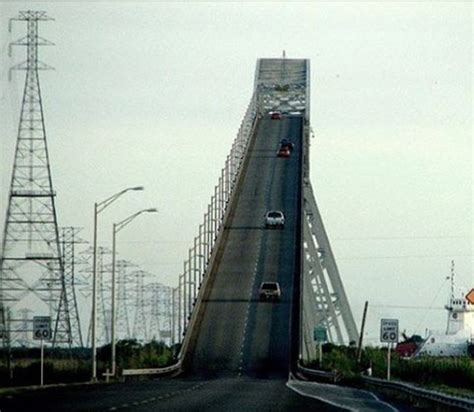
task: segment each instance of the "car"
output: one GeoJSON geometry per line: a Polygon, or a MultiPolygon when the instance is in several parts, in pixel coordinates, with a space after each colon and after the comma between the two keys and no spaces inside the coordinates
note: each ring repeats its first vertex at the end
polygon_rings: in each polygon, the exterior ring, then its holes
{"type": "Polygon", "coordinates": [[[280,301],[281,299],[281,290],[278,282],[262,282],[259,289],[259,297],[260,301],[269,301],[267,300],[280,301]]]}
{"type": "Polygon", "coordinates": [[[283,228],[285,224],[285,217],[282,211],[276,210],[270,210],[272,211],[268,211],[265,215],[265,226],[268,227],[278,227],[283,228]]]}
{"type": "Polygon", "coordinates": [[[281,112],[277,111],[273,111],[271,115],[271,119],[275,120],[275,119],[279,120],[282,119],[282,115],[281,112]]]}
{"type": "Polygon", "coordinates": [[[287,147],[280,147],[277,153],[277,157],[285,158],[289,158],[290,156],[290,149],[287,147]]]}
{"type": "Polygon", "coordinates": [[[287,147],[290,151],[290,152],[294,150],[294,143],[292,143],[289,139],[285,138],[283,138],[280,142],[280,149],[283,148],[287,147]]]}

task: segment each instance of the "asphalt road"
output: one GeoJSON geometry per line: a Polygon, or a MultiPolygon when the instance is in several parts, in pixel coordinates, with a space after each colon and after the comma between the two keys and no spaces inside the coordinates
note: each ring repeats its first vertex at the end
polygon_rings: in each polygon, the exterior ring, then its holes
{"type": "Polygon", "coordinates": [[[191,349],[193,355],[189,370],[191,375],[217,376],[215,375],[266,377],[275,375],[288,377],[290,333],[290,316],[292,297],[295,256],[299,251],[295,243],[297,233],[298,191],[300,184],[300,147],[302,139],[302,117],[287,117],[281,120],[272,120],[267,117],[261,120],[255,139],[249,153],[249,161],[233,213],[224,230],[225,247],[211,274],[213,282],[210,294],[204,302],[205,306],[195,345],[191,349]],[[258,291],[261,281],[278,281],[283,295],[279,303],[259,302],[258,291]],[[268,210],[282,210],[286,220],[284,229],[265,229],[264,216],[268,210]],[[276,154],[282,138],[289,138],[296,146],[290,158],[278,158],[276,154]]]}
{"type": "Polygon", "coordinates": [[[302,120],[299,116],[278,120],[262,119],[249,154],[249,161],[242,177],[242,186],[224,233],[225,244],[214,267],[212,288],[203,308],[203,313],[185,378],[99,385],[68,386],[22,392],[0,397],[0,411],[110,411],[117,410],[150,411],[160,410],[173,411],[328,411],[354,410],[350,405],[357,405],[357,410],[376,411],[394,410],[366,393],[354,390],[293,381],[288,382],[290,357],[290,321],[296,258],[298,252],[297,239],[298,198],[302,133],[302,120]],[[282,291],[282,300],[276,303],[258,301],[258,289],[261,281],[278,281],[282,291]],[[287,222],[283,230],[264,228],[264,214],[271,209],[283,210],[287,222]],[[287,138],[295,143],[295,149],[289,159],[276,158],[276,154],[281,138],[287,138]]]}
{"type": "Polygon", "coordinates": [[[95,385],[72,387],[71,386],[33,391],[13,395],[9,398],[0,397],[0,408],[1,412],[38,411],[63,411],[72,412],[125,410],[130,411],[154,411],[158,410],[171,411],[261,411],[340,411],[340,409],[311,398],[301,396],[285,386],[286,380],[254,379],[243,378],[226,378],[211,380],[179,379],[156,381],[133,382],[121,384],[95,385]]]}

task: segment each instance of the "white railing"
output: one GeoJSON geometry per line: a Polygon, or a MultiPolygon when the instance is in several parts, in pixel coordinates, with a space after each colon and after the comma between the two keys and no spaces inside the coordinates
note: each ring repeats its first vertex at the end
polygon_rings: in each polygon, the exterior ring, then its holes
{"type": "Polygon", "coordinates": [[[209,271],[211,259],[216,246],[216,242],[223,227],[224,218],[228,209],[248,147],[257,116],[257,89],[251,99],[236,137],[233,142],[232,146],[212,195],[203,218],[203,222],[198,226],[198,233],[195,237],[191,247],[188,252],[188,256],[183,265],[183,272],[179,276],[178,286],[173,289],[172,300],[172,344],[181,343],[188,329],[192,313],[196,305],[199,291],[205,278],[209,271]]]}

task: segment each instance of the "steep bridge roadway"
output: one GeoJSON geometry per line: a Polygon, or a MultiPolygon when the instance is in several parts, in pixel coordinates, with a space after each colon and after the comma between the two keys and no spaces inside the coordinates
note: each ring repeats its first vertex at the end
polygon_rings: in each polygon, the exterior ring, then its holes
{"type": "Polygon", "coordinates": [[[208,293],[204,298],[199,322],[195,329],[190,348],[188,373],[195,375],[213,376],[219,374],[238,376],[243,375],[265,377],[274,374],[287,377],[289,373],[291,337],[290,321],[295,304],[294,285],[299,279],[301,188],[301,160],[302,117],[294,116],[275,121],[266,116],[260,120],[247,155],[247,161],[230,217],[224,229],[223,241],[212,271],[208,293]],[[258,290],[262,281],[279,282],[282,293],[281,302],[259,302],[258,290]],[[264,216],[268,210],[282,210],[286,220],[284,229],[265,229],[264,216]],[[278,158],[276,154],[282,138],[290,139],[295,146],[290,158],[278,158]]]}
{"type": "Polygon", "coordinates": [[[290,116],[280,120],[271,120],[268,116],[259,120],[251,142],[235,199],[223,235],[223,240],[210,276],[208,286],[185,360],[184,376],[180,378],[104,385],[69,386],[22,392],[0,396],[0,408],[2,412],[38,409],[52,411],[152,411],[160,409],[168,411],[356,411],[396,411],[367,392],[303,382],[293,380],[291,374],[298,352],[298,329],[300,257],[301,193],[302,120],[301,116],[290,116]],[[258,289],[261,281],[278,281],[282,290],[282,299],[279,303],[259,302],[258,289]],[[285,229],[264,229],[264,214],[271,209],[283,210],[286,219],[285,229]],[[290,139],[296,146],[289,159],[277,158],[276,153],[282,138],[290,139]]]}

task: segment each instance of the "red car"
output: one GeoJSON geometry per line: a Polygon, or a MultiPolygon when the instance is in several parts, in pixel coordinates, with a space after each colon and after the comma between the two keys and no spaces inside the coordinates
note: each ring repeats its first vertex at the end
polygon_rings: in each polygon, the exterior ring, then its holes
{"type": "Polygon", "coordinates": [[[280,148],[277,153],[277,157],[285,158],[289,158],[290,156],[290,151],[288,147],[280,147],[280,148]]]}
{"type": "Polygon", "coordinates": [[[271,119],[282,119],[282,115],[281,112],[277,111],[271,114],[271,119]]]}

